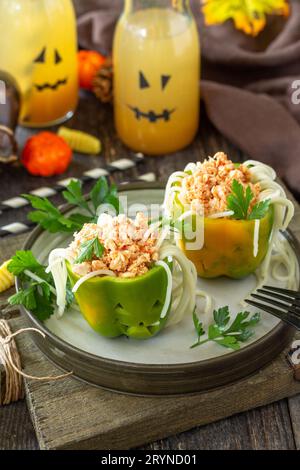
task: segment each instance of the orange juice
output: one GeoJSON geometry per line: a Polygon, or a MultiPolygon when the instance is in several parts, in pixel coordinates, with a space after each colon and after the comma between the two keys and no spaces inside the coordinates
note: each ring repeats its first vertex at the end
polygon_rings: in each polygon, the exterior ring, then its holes
{"type": "Polygon", "coordinates": [[[8,72],[17,80],[22,95],[21,122],[26,125],[35,126],[40,126],[52,124],[62,120],[72,114],[76,107],[78,98],[77,48],[76,25],[74,12],[71,0],[0,0],[0,65],[1,69],[8,72]]]}
{"type": "Polygon", "coordinates": [[[200,51],[197,27],[191,14],[183,14],[170,8],[146,8],[122,16],[116,30],[113,53],[115,73],[114,86],[115,108],[115,122],[117,131],[123,142],[133,150],[155,155],[173,152],[187,146],[193,139],[198,129],[200,92],[199,88],[200,72],[200,51]]]}

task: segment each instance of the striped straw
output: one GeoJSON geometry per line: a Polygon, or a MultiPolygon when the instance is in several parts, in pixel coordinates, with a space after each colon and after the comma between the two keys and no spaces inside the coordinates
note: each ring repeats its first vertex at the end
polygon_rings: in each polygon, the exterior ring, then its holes
{"type": "MultiPolygon", "coordinates": [[[[56,182],[56,184],[52,187],[42,187],[32,191],[29,194],[42,197],[50,197],[58,194],[65,190],[71,180],[81,180],[83,184],[96,179],[102,176],[108,176],[117,171],[125,171],[134,167],[145,159],[143,155],[139,153],[134,155],[132,159],[123,158],[110,163],[104,168],[95,168],[84,172],[80,179],[71,177],[56,182]]],[[[17,196],[6,200],[0,203],[0,214],[5,211],[18,209],[30,205],[29,201],[21,196],[17,196]]]]}
{"type": "MultiPolygon", "coordinates": [[[[24,222],[19,222],[17,221],[10,224],[0,227],[0,238],[10,235],[17,235],[28,232],[34,228],[36,224],[32,222],[28,221],[24,222]]],[[[156,179],[155,173],[150,172],[139,176],[134,181],[154,182],[156,179]]],[[[99,173],[100,169],[96,169],[85,173],[84,176],[88,173],[95,175],[98,170],[97,176],[89,176],[89,179],[82,177],[80,181],[88,181],[92,179],[97,179],[101,176],[106,176],[109,174],[99,173]]],[[[44,189],[47,190],[51,188],[40,188],[40,190],[35,190],[30,193],[43,197],[51,196],[58,193],[60,191],[53,192],[53,189],[51,194],[43,191],[44,189]]],[[[65,186],[62,188],[65,189],[69,181],[79,178],[70,178],[67,180],[65,180],[65,186]]],[[[21,206],[16,207],[22,207],[28,204],[24,204],[21,206]]],[[[123,184],[130,182],[128,181],[122,183],[123,184]]],[[[20,197],[22,199],[26,202],[26,200],[20,197]]]]}

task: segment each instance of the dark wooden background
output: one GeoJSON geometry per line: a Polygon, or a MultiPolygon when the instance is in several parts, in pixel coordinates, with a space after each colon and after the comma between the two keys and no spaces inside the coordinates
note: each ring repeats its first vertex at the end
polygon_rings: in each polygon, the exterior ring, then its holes
{"type": "MultiPolygon", "coordinates": [[[[148,445],[147,449],[300,449],[300,397],[289,399],[209,425],[148,445]]],[[[83,93],[78,111],[68,125],[77,129],[85,130],[101,138],[103,145],[103,151],[100,157],[94,157],[75,155],[71,166],[65,176],[80,176],[86,169],[103,165],[105,161],[111,161],[124,156],[130,156],[130,152],[122,145],[115,134],[111,107],[100,104],[94,97],[83,93]]],[[[185,150],[176,154],[162,157],[149,157],[136,169],[129,170],[126,174],[115,172],[114,179],[118,182],[133,179],[139,174],[151,171],[155,172],[158,180],[165,180],[172,171],[183,168],[187,162],[199,160],[220,150],[227,152],[234,161],[242,161],[245,157],[218,133],[208,122],[203,111],[200,130],[193,144],[185,150]]],[[[0,449],[37,449],[38,445],[25,401],[0,408],[0,449]]],[[[29,176],[21,166],[9,167],[0,166],[0,200],[46,185],[51,185],[57,178],[46,179],[29,176]]],[[[21,209],[0,215],[0,225],[15,221],[26,220],[26,209],[21,209]]],[[[18,129],[18,138],[21,144],[32,131],[23,129],[18,129]]],[[[9,245],[9,236],[6,241],[9,245]]],[[[61,201],[59,196],[57,202],[61,201]]]]}

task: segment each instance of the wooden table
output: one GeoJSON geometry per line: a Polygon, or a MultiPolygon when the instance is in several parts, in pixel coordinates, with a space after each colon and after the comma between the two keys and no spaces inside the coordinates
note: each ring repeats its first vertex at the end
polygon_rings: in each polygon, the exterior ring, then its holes
{"type": "MultiPolygon", "coordinates": [[[[283,449],[300,449],[300,396],[288,400],[284,400],[201,428],[196,428],[188,432],[148,445],[147,449],[283,449]]],[[[69,123],[72,127],[90,132],[101,137],[104,149],[101,157],[75,156],[72,164],[65,176],[78,176],[86,170],[92,167],[102,166],[105,161],[111,161],[131,154],[120,142],[115,135],[111,108],[102,105],[90,95],[83,95],[77,113],[69,123]]],[[[219,134],[207,121],[206,117],[202,115],[201,129],[195,141],[188,149],[170,156],[149,158],[136,169],[129,170],[126,175],[126,180],[133,179],[140,173],[155,172],[159,180],[165,180],[172,171],[183,168],[187,162],[199,160],[220,150],[226,151],[234,161],[243,161],[243,155],[219,134]]],[[[38,445],[25,402],[19,403],[0,408],[0,449],[38,449],[38,445]]],[[[22,168],[8,168],[0,167],[0,200],[50,184],[58,178],[48,179],[30,177],[22,168]]],[[[26,220],[26,209],[0,214],[0,225],[15,221],[26,220]]],[[[20,129],[17,135],[22,144],[31,131],[20,129]]],[[[124,174],[115,173],[114,178],[116,182],[124,181],[124,174]]]]}

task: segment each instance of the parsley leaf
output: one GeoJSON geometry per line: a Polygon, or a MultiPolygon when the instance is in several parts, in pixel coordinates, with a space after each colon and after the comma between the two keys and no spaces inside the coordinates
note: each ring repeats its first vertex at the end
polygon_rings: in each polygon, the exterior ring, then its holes
{"type": "Polygon", "coordinates": [[[36,300],[34,292],[34,287],[32,286],[28,288],[18,292],[14,295],[9,298],[9,303],[12,305],[22,305],[27,309],[31,310],[36,308],[36,300]]]}
{"type": "Polygon", "coordinates": [[[55,302],[54,294],[50,291],[49,286],[45,282],[41,283],[33,282],[26,288],[21,290],[14,295],[9,298],[8,301],[11,305],[21,305],[32,312],[39,320],[43,321],[49,318],[54,312],[54,308],[55,302]]]}
{"type": "Polygon", "coordinates": [[[26,270],[34,271],[39,270],[43,267],[36,259],[31,251],[25,251],[19,250],[21,251],[16,251],[16,253],[8,265],[8,271],[17,276],[24,272],[26,270]]]}
{"type": "Polygon", "coordinates": [[[33,211],[28,214],[28,219],[38,224],[51,233],[64,232],[74,232],[77,228],[81,228],[81,225],[75,222],[71,219],[66,217],[46,198],[42,198],[37,196],[29,195],[23,195],[31,204],[33,208],[38,210],[33,211]]]}
{"type": "Polygon", "coordinates": [[[78,226],[78,228],[82,228],[82,226],[86,223],[92,222],[90,216],[83,215],[83,214],[76,213],[69,215],[68,219],[72,224],[72,226],[78,226]]]}
{"type": "Polygon", "coordinates": [[[249,220],[261,219],[262,218],[265,216],[270,206],[271,200],[269,199],[262,201],[255,205],[252,210],[248,217],[249,220]]]}
{"type": "Polygon", "coordinates": [[[253,196],[250,186],[248,186],[244,193],[244,188],[242,184],[240,184],[237,180],[233,180],[232,187],[232,193],[228,196],[227,201],[227,205],[228,209],[234,211],[234,219],[247,219],[248,215],[249,206],[253,196]]]}
{"type": "Polygon", "coordinates": [[[250,327],[252,327],[256,325],[260,320],[260,316],[258,313],[254,315],[248,321],[247,318],[249,317],[250,313],[246,311],[242,312],[239,312],[229,328],[223,333],[227,334],[237,332],[244,332],[250,327]]]}
{"type": "Polygon", "coordinates": [[[270,199],[260,202],[253,206],[252,210],[249,213],[251,202],[254,196],[250,186],[247,186],[245,191],[243,185],[236,180],[233,180],[232,187],[232,192],[227,198],[227,208],[234,212],[233,218],[239,220],[252,220],[264,218],[269,208],[271,200],[270,199]]]}
{"type": "Polygon", "coordinates": [[[99,237],[96,237],[92,239],[82,243],[80,247],[80,252],[78,256],[75,261],[76,265],[84,262],[85,261],[90,261],[95,255],[98,259],[102,257],[104,251],[104,247],[100,242],[98,238],[99,237]]]}
{"type": "Polygon", "coordinates": [[[44,289],[42,289],[42,294],[39,289],[35,293],[37,303],[37,307],[36,308],[31,310],[34,315],[41,321],[45,321],[46,320],[52,316],[55,310],[54,305],[54,299],[53,294],[49,300],[45,294],[44,289]]]}
{"type": "Polygon", "coordinates": [[[82,193],[82,182],[79,180],[72,180],[67,187],[67,190],[63,191],[63,196],[67,202],[83,209],[90,213],[93,218],[94,214],[91,210],[88,203],[82,193]]]}
{"type": "Polygon", "coordinates": [[[226,336],[228,337],[224,337],[221,339],[216,339],[215,342],[221,346],[235,350],[236,350],[240,349],[240,345],[238,341],[235,337],[231,336],[226,336]]]}
{"type": "Polygon", "coordinates": [[[119,199],[117,193],[117,187],[113,184],[109,186],[106,178],[102,176],[98,181],[90,193],[91,200],[95,210],[97,211],[101,204],[111,205],[113,207],[117,214],[119,214],[121,209],[119,199]]]}
{"type": "Polygon", "coordinates": [[[224,338],[220,339],[216,339],[216,341],[215,342],[221,346],[223,346],[226,348],[232,349],[235,351],[241,348],[240,344],[237,339],[233,336],[224,336],[224,338]]]}
{"type": "Polygon", "coordinates": [[[193,320],[196,332],[197,332],[198,340],[199,342],[201,335],[202,337],[205,333],[204,328],[203,330],[203,325],[199,320],[196,313],[196,306],[193,312],[193,320]]]}
{"type": "Polygon", "coordinates": [[[116,213],[117,214],[119,214],[121,211],[121,207],[120,202],[118,198],[112,194],[108,194],[105,199],[104,203],[108,205],[112,206],[116,213]]]}
{"type": "Polygon", "coordinates": [[[15,255],[10,262],[7,267],[8,271],[18,277],[22,282],[27,282],[29,279],[32,285],[33,284],[32,277],[29,277],[33,274],[37,276],[41,279],[40,284],[52,286],[53,282],[52,276],[50,273],[46,273],[45,267],[38,262],[34,256],[31,251],[17,251],[15,255]]]}
{"type": "Polygon", "coordinates": [[[218,327],[217,325],[213,324],[209,326],[208,331],[208,338],[209,340],[213,340],[223,335],[221,331],[218,327]]]}
{"type": "Polygon", "coordinates": [[[198,318],[195,311],[193,313],[193,320],[197,336],[197,342],[190,347],[193,348],[204,344],[210,341],[213,341],[221,346],[235,350],[240,349],[240,343],[247,341],[254,333],[252,329],[260,320],[260,315],[257,313],[249,318],[250,312],[239,312],[231,324],[226,330],[226,328],[230,320],[229,306],[226,306],[214,311],[213,315],[215,323],[209,325],[206,339],[201,340],[201,336],[205,335],[202,324],[198,318]]]}
{"type": "MultiPolygon", "coordinates": [[[[46,272],[45,267],[38,262],[31,251],[17,251],[15,255],[8,265],[8,270],[19,278],[22,284],[22,288],[15,294],[8,299],[10,305],[22,305],[33,313],[39,320],[44,321],[50,317],[55,311],[56,298],[53,279],[51,274],[46,272]]],[[[73,301],[73,295],[69,287],[66,298],[68,308],[73,301]]]]}
{"type": "Polygon", "coordinates": [[[213,314],[215,322],[218,326],[220,329],[224,329],[228,323],[230,319],[230,314],[228,305],[217,310],[214,310],[213,314]]]}
{"type": "Polygon", "coordinates": [[[80,209],[84,213],[76,213],[66,216],[46,198],[30,195],[23,195],[23,197],[29,201],[35,210],[28,214],[28,218],[33,222],[38,224],[51,233],[64,232],[74,232],[81,229],[83,224],[88,223],[95,223],[97,220],[99,207],[103,204],[107,204],[112,205],[116,213],[119,214],[121,209],[117,193],[117,189],[115,185],[109,186],[106,177],[100,177],[91,190],[88,199],[82,194],[82,183],[78,180],[72,180],[67,187],[63,194],[64,199],[69,203],[80,209]],[[91,203],[87,202],[90,198],[91,203]]]}
{"type": "Polygon", "coordinates": [[[95,185],[92,189],[90,194],[91,196],[91,200],[95,210],[99,209],[98,208],[105,199],[109,193],[109,186],[107,181],[106,178],[102,178],[104,179],[99,179],[95,185]]]}

